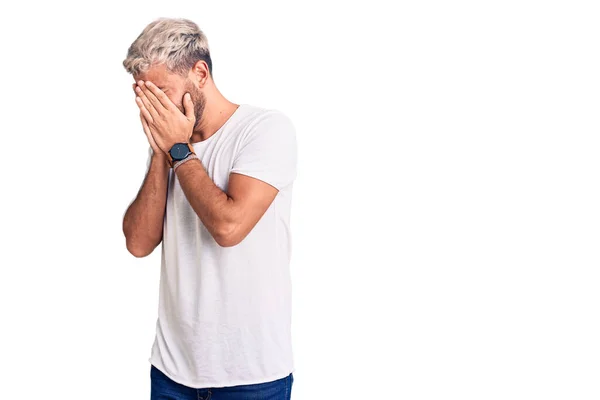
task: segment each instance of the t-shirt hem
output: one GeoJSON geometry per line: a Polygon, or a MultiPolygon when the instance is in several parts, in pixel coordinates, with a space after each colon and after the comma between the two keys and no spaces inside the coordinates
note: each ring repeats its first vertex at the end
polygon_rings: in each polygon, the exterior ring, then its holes
{"type": "Polygon", "coordinates": [[[172,380],[185,386],[196,389],[215,388],[243,385],[259,384],[269,382],[286,377],[295,371],[294,366],[288,373],[280,373],[258,380],[237,380],[226,382],[214,382],[209,384],[205,383],[193,382],[167,373],[161,363],[150,358],[148,358],[149,363],[158,369],[172,380]]]}

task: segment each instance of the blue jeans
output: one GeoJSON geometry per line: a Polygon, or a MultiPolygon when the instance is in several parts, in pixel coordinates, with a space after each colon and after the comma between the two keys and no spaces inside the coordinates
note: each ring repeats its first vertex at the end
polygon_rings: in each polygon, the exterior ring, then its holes
{"type": "Polygon", "coordinates": [[[292,373],[285,377],[273,381],[255,384],[241,385],[226,387],[197,389],[185,386],[172,380],[156,367],[151,364],[151,400],[246,400],[250,399],[263,400],[290,400],[292,385],[294,379],[292,373]]]}

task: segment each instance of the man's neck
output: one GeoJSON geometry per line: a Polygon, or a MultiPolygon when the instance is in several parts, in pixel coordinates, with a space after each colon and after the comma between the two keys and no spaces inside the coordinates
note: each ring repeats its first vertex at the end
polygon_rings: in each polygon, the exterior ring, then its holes
{"type": "Polygon", "coordinates": [[[237,109],[239,105],[229,101],[223,97],[218,101],[207,101],[203,113],[201,120],[197,127],[194,131],[190,139],[191,143],[199,142],[207,139],[219,130],[237,109]]]}

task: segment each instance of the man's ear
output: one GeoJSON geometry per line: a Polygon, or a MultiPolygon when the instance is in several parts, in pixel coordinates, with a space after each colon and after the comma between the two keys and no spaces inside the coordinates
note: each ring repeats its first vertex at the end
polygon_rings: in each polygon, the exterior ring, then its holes
{"type": "Polygon", "coordinates": [[[191,70],[192,76],[191,78],[194,83],[198,83],[199,87],[202,88],[205,86],[209,76],[209,71],[208,66],[206,62],[202,60],[198,60],[194,65],[191,70]]]}

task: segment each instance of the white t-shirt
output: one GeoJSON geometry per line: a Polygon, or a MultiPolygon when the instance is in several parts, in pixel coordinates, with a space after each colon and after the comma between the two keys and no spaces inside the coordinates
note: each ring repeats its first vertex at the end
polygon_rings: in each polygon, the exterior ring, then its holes
{"type": "MultiPolygon", "coordinates": [[[[268,183],[280,190],[273,202],[252,230],[238,245],[222,248],[210,234],[190,205],[173,170],[169,171],[168,191],[163,233],[158,318],[156,325],[156,334],[149,361],[174,381],[193,388],[221,387],[261,383],[282,378],[294,371],[291,341],[291,284],[289,264],[291,256],[290,215],[293,183],[296,176],[297,148],[295,129],[290,119],[280,111],[241,104],[220,129],[206,140],[192,144],[206,171],[216,185],[226,192],[230,172],[248,175],[268,183]]],[[[147,168],[149,168],[152,152],[150,147],[147,168]]]]}

